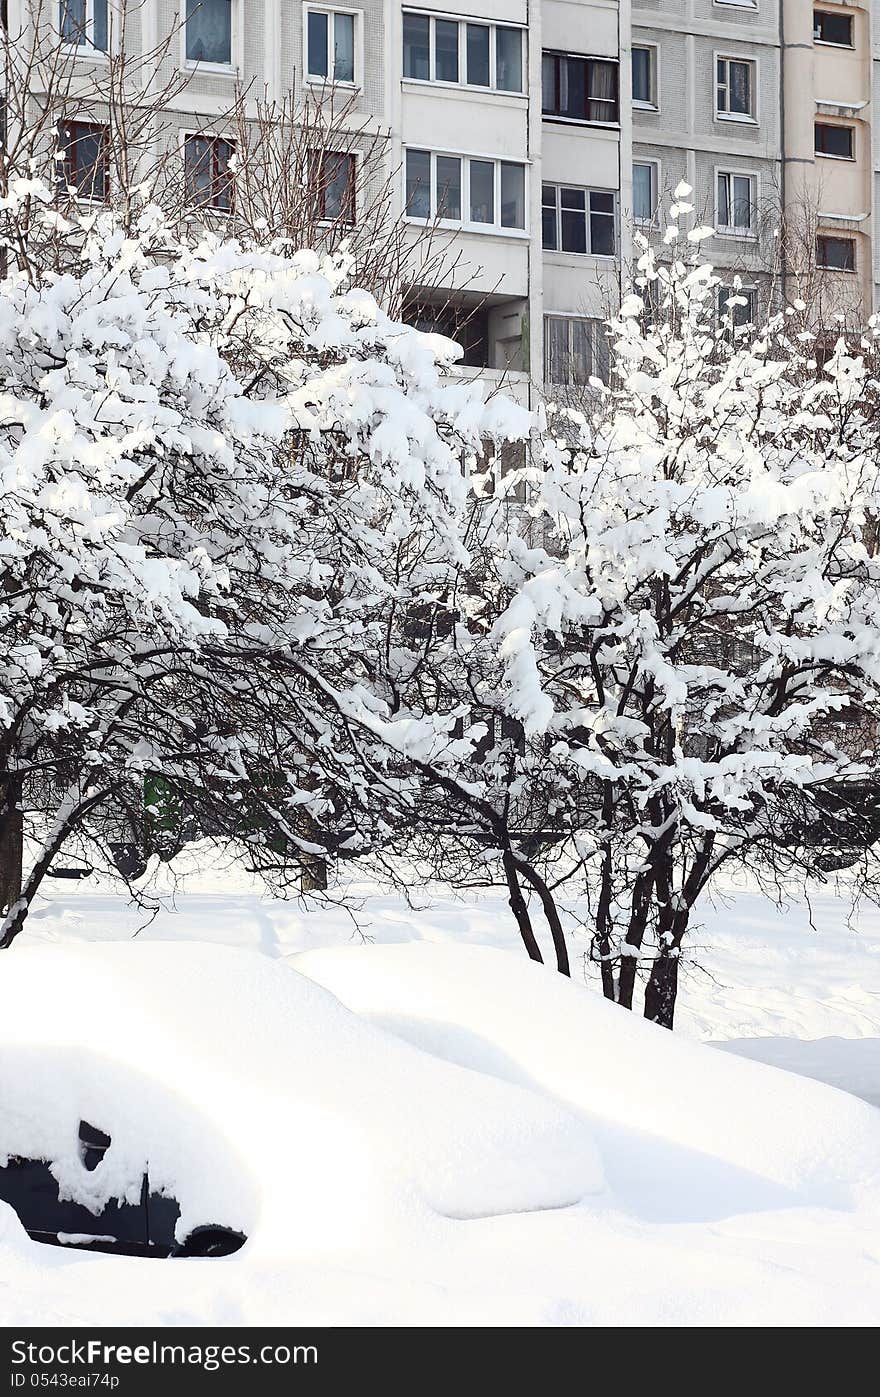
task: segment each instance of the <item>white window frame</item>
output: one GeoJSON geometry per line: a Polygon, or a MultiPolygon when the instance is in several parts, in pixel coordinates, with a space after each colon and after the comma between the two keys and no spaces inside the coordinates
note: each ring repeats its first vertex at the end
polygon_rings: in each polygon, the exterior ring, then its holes
{"type": "MultiPolygon", "coordinates": [[[[63,39],[61,32],[61,0],[50,0],[54,7],[54,25],[59,41],[64,48],[79,57],[100,62],[106,62],[110,54],[116,51],[121,23],[121,15],[118,0],[107,0],[108,49],[104,50],[95,48],[91,42],[75,44],[63,39]]],[[[93,24],[94,0],[86,0],[87,10],[86,25],[93,24]]]]}
{"type": "Polygon", "coordinates": [[[632,212],[634,223],[641,227],[649,228],[658,226],[661,180],[661,162],[653,158],[633,155],[631,162],[633,166],[642,165],[650,167],[652,172],[652,201],[653,211],[650,219],[642,219],[636,215],[634,199],[632,212]]]}
{"type": "MultiPolygon", "coordinates": [[[[717,49],[713,54],[713,66],[712,70],[714,119],[721,122],[752,126],[759,125],[759,66],[757,57],[717,49]],[[718,90],[721,85],[718,81],[718,65],[720,61],[748,64],[752,70],[751,92],[753,111],[748,115],[720,111],[718,107],[718,90]]],[[[729,95],[729,72],[726,86],[729,95]]]]}
{"type": "Polygon", "coordinates": [[[721,10],[734,8],[743,9],[755,12],[759,9],[759,5],[758,0],[713,0],[713,5],[718,6],[721,10]]]}
{"type": "Polygon", "coordinates": [[[755,241],[758,237],[758,218],[759,174],[756,170],[731,168],[727,166],[717,166],[714,170],[714,224],[717,234],[725,238],[749,241],[755,241]],[[752,183],[752,207],[754,222],[747,232],[733,226],[721,224],[718,193],[718,184],[720,176],[748,178],[752,183]]]}
{"type": "Polygon", "coordinates": [[[660,112],[660,49],[658,44],[647,42],[634,42],[630,45],[632,50],[647,50],[650,54],[650,84],[653,100],[645,101],[632,97],[632,105],[635,110],[653,112],[660,112]]]}
{"type": "Polygon", "coordinates": [[[427,79],[410,77],[402,74],[402,51],[401,56],[402,83],[425,87],[439,87],[444,90],[462,88],[475,93],[491,93],[505,97],[528,99],[528,70],[527,27],[515,21],[487,20],[475,15],[465,15],[418,9],[406,4],[401,11],[401,44],[403,15],[410,14],[429,20],[429,75],[427,79]],[[497,29],[512,29],[520,32],[522,88],[518,91],[497,87],[497,42],[496,33],[497,29]],[[456,83],[434,77],[436,66],[435,25],[437,20],[458,24],[458,63],[459,79],[456,83]],[[489,29],[489,86],[468,83],[466,79],[467,69],[467,24],[489,29]]]}
{"type": "Polygon", "coordinates": [[[236,76],[242,69],[242,0],[231,0],[231,28],[230,63],[220,64],[188,59],[186,50],[187,42],[186,0],[180,0],[180,63],[181,69],[187,72],[221,76],[236,76]]]}
{"type": "MultiPolygon", "coordinates": [[[[849,44],[841,44],[833,41],[813,38],[814,45],[852,52],[855,48],[855,16],[846,10],[846,15],[850,19],[852,40],[849,44]]],[[[833,13],[833,9],[827,4],[819,4],[813,3],[814,16],[817,10],[822,13],[833,13]]]]}
{"type": "Polygon", "coordinates": [[[618,192],[612,189],[595,186],[583,186],[572,183],[561,183],[556,180],[542,179],[542,198],[541,202],[542,216],[542,255],[584,258],[594,258],[604,262],[616,261],[619,255],[619,207],[618,192]],[[583,254],[561,248],[561,233],[562,213],[560,192],[562,188],[570,188],[587,195],[584,212],[586,241],[590,244],[583,254]],[[610,253],[600,253],[593,251],[591,244],[591,211],[588,197],[594,193],[612,196],[613,208],[611,215],[601,213],[599,217],[612,217],[614,233],[614,250],[610,253]],[[545,206],[543,200],[543,188],[546,184],[556,190],[556,201],[555,206],[557,247],[550,249],[543,247],[543,213],[545,206]]]}
{"type": "MultiPolygon", "coordinates": [[[[597,335],[604,322],[601,317],[591,316],[576,312],[544,311],[542,323],[542,338],[544,383],[549,387],[562,388],[576,386],[589,386],[589,384],[578,384],[568,381],[558,382],[547,377],[548,355],[548,321],[552,319],[589,324],[594,327],[590,334],[597,335]]],[[[591,353],[595,360],[595,340],[591,345],[591,353]]],[[[571,356],[571,337],[569,332],[569,359],[571,356]]],[[[609,377],[611,353],[609,343],[609,377]]],[[[594,373],[591,377],[599,378],[599,375],[594,373]]]]}
{"type": "Polygon", "coordinates": [[[303,27],[302,38],[303,72],[307,85],[319,87],[332,86],[358,91],[363,85],[363,28],[364,10],[343,5],[308,4],[303,6],[302,23],[303,27]],[[330,53],[333,49],[333,14],[338,13],[350,15],[354,18],[354,60],[352,80],[338,80],[330,76],[315,75],[308,72],[308,18],[310,13],[325,13],[331,18],[328,27],[328,68],[330,64],[330,53]]]}
{"type": "Polygon", "coordinates": [[[431,147],[414,143],[404,146],[402,164],[404,221],[421,226],[427,222],[442,227],[487,235],[528,239],[530,174],[528,161],[499,155],[431,147]],[[407,213],[406,202],[407,157],[410,149],[430,154],[430,212],[427,220],[407,213]],[[457,220],[437,217],[437,187],[436,160],[438,156],[456,158],[462,162],[461,197],[462,218],[457,220]],[[501,168],[503,164],[517,165],[524,169],[524,206],[525,228],[506,227],[501,225],[501,168]],[[495,223],[472,222],[469,217],[471,203],[470,192],[470,161],[494,163],[493,198],[495,223]],[[468,217],[463,217],[467,209],[468,217]]]}

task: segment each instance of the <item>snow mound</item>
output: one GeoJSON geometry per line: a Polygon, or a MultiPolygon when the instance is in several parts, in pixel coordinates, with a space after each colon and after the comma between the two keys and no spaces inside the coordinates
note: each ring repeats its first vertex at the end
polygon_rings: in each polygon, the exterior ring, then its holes
{"type": "Polygon", "coordinates": [[[294,1256],[382,1241],[444,1217],[470,1218],[568,1205],[604,1185],[588,1127],[556,1104],[531,1091],[438,1061],[359,1019],[312,980],[254,952],[221,946],[136,942],[26,947],[3,956],[0,968],[0,1163],[9,1153],[48,1160],[66,1195],[98,1212],[111,1195],[137,1200],[143,1174],[180,1203],[179,1238],[199,1223],[223,1224],[247,1233],[252,1248],[294,1256]],[[112,1143],[95,1171],[85,1172],[76,1141],[80,1118],[110,1134],[112,1143]]]}
{"type": "Polygon", "coordinates": [[[310,951],[291,958],[289,963],[324,985],[354,1011],[440,1058],[540,1091],[590,1120],[611,1186],[646,1216],[683,1219],[784,1204],[786,1200],[837,1209],[880,1199],[880,1112],[846,1093],[779,1070],[721,1054],[658,1027],[607,1002],[596,993],[524,958],[490,948],[413,943],[310,951]]]}

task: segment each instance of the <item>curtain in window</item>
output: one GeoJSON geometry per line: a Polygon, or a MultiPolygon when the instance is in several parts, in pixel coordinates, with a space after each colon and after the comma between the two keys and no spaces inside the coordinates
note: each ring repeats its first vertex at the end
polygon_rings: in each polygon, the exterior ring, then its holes
{"type": "Polygon", "coordinates": [[[587,120],[604,122],[617,121],[617,65],[610,62],[590,61],[588,72],[588,89],[587,120]]]}
{"type": "Polygon", "coordinates": [[[545,381],[550,384],[560,385],[569,381],[568,324],[567,318],[553,316],[545,318],[545,381]]]}
{"type": "Polygon", "coordinates": [[[729,109],[731,113],[746,115],[751,115],[750,80],[750,69],[748,64],[739,62],[728,62],[729,109]]]}
{"type": "Polygon", "coordinates": [[[501,91],[522,92],[522,31],[500,26],[496,31],[496,85],[501,91]]]}
{"type": "Polygon", "coordinates": [[[59,33],[64,42],[79,45],[90,45],[103,52],[108,49],[108,11],[107,0],[94,0],[90,15],[87,0],[59,0],[59,33]]]}
{"type": "Polygon", "coordinates": [[[231,64],[231,0],[187,0],[186,13],[186,55],[189,60],[217,64],[231,64]]]}
{"type": "Polygon", "coordinates": [[[78,44],[84,42],[86,35],[86,0],[60,0],[59,21],[59,29],[62,40],[68,43],[78,44]]]}

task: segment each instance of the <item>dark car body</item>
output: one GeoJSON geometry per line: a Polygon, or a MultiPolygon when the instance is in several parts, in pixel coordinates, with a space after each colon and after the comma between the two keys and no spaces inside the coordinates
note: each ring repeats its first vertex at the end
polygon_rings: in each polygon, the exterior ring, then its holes
{"type": "MultiPolygon", "coordinates": [[[[142,1178],[139,1201],[134,1204],[123,1199],[111,1199],[97,1215],[81,1204],[59,1197],[59,1185],[46,1161],[11,1156],[0,1172],[0,1198],[14,1209],[27,1233],[36,1241],[119,1254],[152,1257],[226,1255],[238,1250],[246,1240],[243,1235],[230,1229],[211,1225],[194,1228],[182,1242],[175,1240],[175,1227],[181,1212],[176,1200],[152,1191],[146,1173],[142,1178]]],[[[111,1142],[109,1136],[82,1120],[79,1127],[80,1160],[88,1173],[97,1168],[111,1142]]]]}

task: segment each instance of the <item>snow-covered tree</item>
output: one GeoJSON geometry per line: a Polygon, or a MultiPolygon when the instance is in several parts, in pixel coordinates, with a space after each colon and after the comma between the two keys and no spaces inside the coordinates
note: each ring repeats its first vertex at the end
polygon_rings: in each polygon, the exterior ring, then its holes
{"type": "MultiPolygon", "coordinates": [[[[230,830],[284,866],[343,842],[353,851],[370,840],[376,799],[368,741],[341,717],[347,697],[369,681],[374,655],[386,642],[390,615],[445,587],[464,556],[459,519],[467,503],[462,461],[486,437],[524,429],[525,413],[439,376],[437,360],[452,348],[388,320],[369,296],[347,286],[345,260],[279,252],[205,236],[176,242],[156,210],[146,210],[134,232],[120,228],[110,213],[81,221],[77,256],[63,272],[14,271],[0,285],[0,863],[7,914],[0,945],[16,936],[42,878],[71,834],[101,841],[143,798],[144,782],[201,815],[204,827],[230,830]],[[37,849],[18,888],[23,817],[37,849]]],[[[19,197],[43,199],[52,218],[50,194],[28,186],[19,197]]]]}
{"type": "Polygon", "coordinates": [[[695,909],[717,869],[733,860],[777,875],[868,859],[877,833],[877,732],[880,673],[880,563],[875,546],[880,490],[878,427],[880,325],[872,324],[856,348],[841,340],[831,360],[817,367],[808,336],[789,335],[790,318],[782,315],[761,332],[735,329],[735,303],[718,322],[718,282],[707,265],[675,260],[663,268],[645,248],[636,294],[628,296],[612,329],[614,380],[595,419],[578,423],[578,442],[548,431],[538,509],[545,532],[542,547],[513,543],[514,593],[495,630],[506,667],[506,710],[531,742],[543,739],[557,791],[579,789],[585,806],[594,948],[606,995],[631,1008],[641,966],[646,967],[645,1014],[672,1027],[680,956],[695,909]]]}

